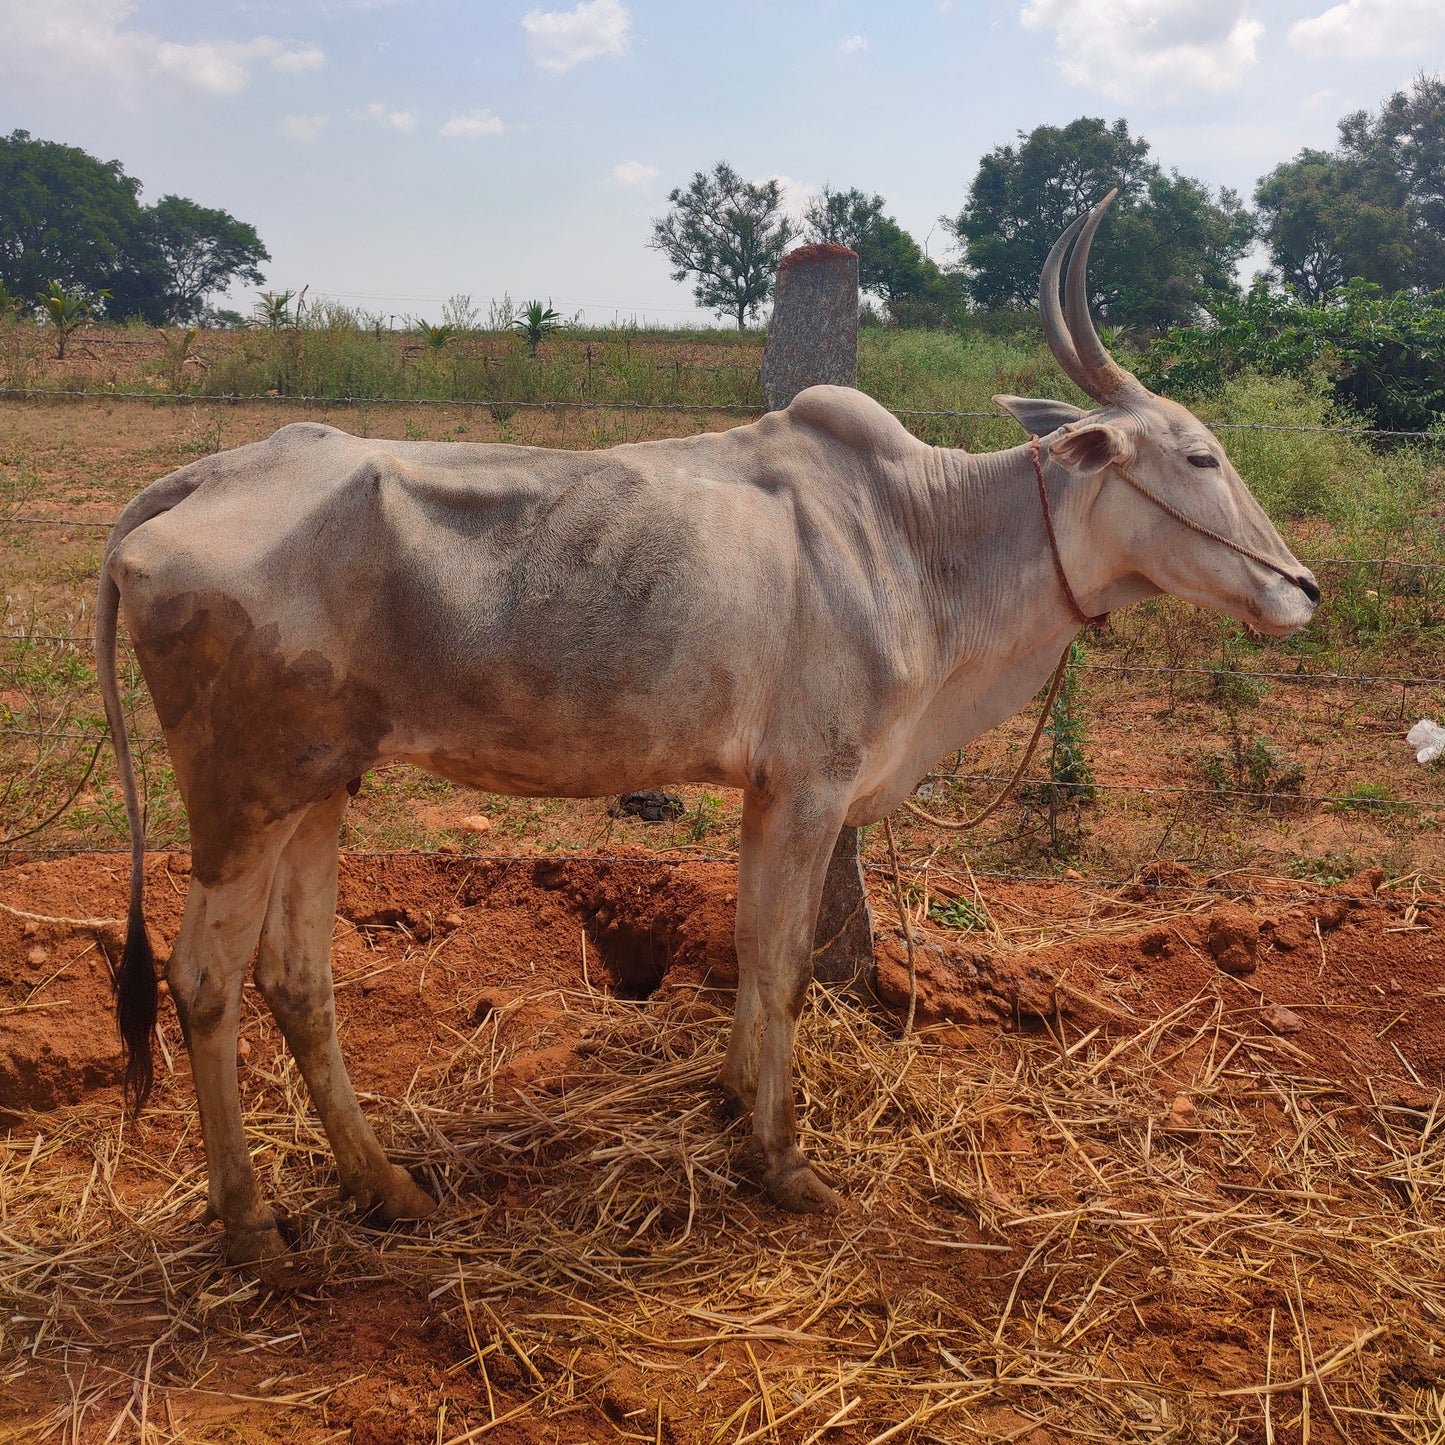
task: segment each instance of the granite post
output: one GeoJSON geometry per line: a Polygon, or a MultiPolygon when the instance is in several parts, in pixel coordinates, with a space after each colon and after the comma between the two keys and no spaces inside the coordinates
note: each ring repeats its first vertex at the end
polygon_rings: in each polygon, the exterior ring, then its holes
{"type": "MultiPolygon", "coordinates": [[[[837,244],[808,245],[790,252],[781,262],[760,376],[768,410],[784,409],[800,390],[819,383],[856,387],[859,292],[857,253],[837,244]]],[[[825,881],[813,946],[814,975],[822,982],[871,987],[874,979],[873,924],[862,873],[858,829],[843,827],[831,858],[825,881]]]]}
{"type": "Polygon", "coordinates": [[[812,385],[824,384],[857,387],[858,257],[850,248],[834,244],[818,244],[797,248],[781,261],[760,375],[768,411],[784,409],[798,392],[812,385]]]}

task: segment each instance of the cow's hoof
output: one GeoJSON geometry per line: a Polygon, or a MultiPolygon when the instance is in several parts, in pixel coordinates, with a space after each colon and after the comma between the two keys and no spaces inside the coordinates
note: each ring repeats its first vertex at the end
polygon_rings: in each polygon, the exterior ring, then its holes
{"type": "Polygon", "coordinates": [[[749,1111],[750,1107],[733,1087],[721,1079],[717,1081],[718,1097],[717,1113],[719,1117],[727,1123],[744,1117],[749,1111]]]}
{"type": "Polygon", "coordinates": [[[288,1247],[275,1223],[254,1226],[227,1225],[223,1247],[227,1261],[234,1266],[252,1266],[262,1270],[269,1266],[289,1259],[288,1247]]]}
{"type": "Polygon", "coordinates": [[[839,1207],[840,1197],[823,1182],[799,1150],[793,1148],[775,1166],[767,1169],[763,1177],[763,1186],[770,1199],[778,1206],[793,1213],[803,1214],[830,1211],[839,1207]]]}
{"type": "Polygon", "coordinates": [[[408,1172],[394,1165],[389,1165],[381,1180],[343,1192],[343,1199],[349,1198],[354,1202],[358,1212],[371,1224],[388,1225],[399,1222],[421,1220],[431,1215],[437,1208],[436,1202],[416,1184],[408,1172]]]}

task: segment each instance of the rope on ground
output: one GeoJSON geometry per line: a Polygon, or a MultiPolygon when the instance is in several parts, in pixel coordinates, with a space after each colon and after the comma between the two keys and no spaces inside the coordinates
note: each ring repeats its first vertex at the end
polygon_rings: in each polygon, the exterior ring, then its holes
{"type": "Polygon", "coordinates": [[[73,917],[55,916],[21,910],[0,901],[0,912],[24,920],[47,924],[71,927],[94,928],[123,925],[124,920],[118,918],[102,917],[73,917]]]}

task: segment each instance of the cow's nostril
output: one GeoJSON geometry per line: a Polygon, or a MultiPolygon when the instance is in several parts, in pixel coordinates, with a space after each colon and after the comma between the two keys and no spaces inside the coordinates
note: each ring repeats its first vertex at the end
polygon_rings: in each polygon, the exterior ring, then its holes
{"type": "Polygon", "coordinates": [[[1321,599],[1320,589],[1310,574],[1304,574],[1294,579],[1299,587],[1313,604],[1318,605],[1321,599]]]}

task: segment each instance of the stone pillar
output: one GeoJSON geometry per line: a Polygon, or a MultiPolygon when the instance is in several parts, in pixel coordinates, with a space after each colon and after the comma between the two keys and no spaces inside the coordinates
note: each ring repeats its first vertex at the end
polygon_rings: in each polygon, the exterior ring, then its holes
{"type": "Polygon", "coordinates": [[[858,257],[851,249],[835,244],[817,244],[796,249],[782,259],[775,290],[774,306],[760,372],[768,411],[784,409],[798,392],[812,385],[824,384],[857,387],[858,257]]]}
{"type": "MultiPolygon", "coordinates": [[[[784,409],[801,390],[816,384],[857,386],[858,259],[855,252],[837,244],[805,245],[789,253],[781,262],[761,375],[768,410],[784,409]]],[[[874,978],[873,925],[860,862],[858,829],[844,827],[828,867],[814,940],[813,961],[815,977],[824,982],[871,986],[874,978]]]]}

